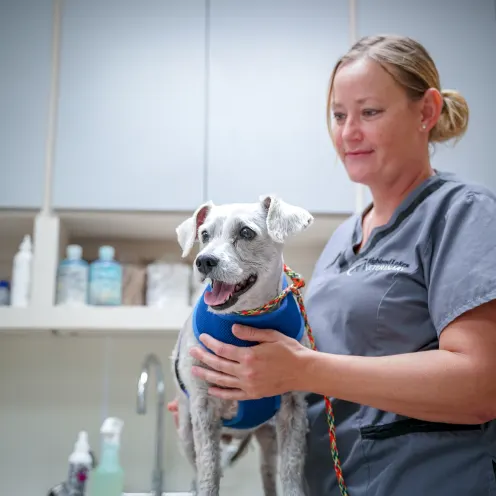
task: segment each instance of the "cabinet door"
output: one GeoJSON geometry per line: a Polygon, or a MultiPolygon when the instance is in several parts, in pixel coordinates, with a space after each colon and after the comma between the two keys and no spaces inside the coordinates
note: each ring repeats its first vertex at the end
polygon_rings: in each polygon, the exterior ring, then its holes
{"type": "Polygon", "coordinates": [[[441,88],[459,90],[467,100],[470,110],[469,126],[466,134],[458,144],[436,144],[432,158],[433,166],[439,169],[453,172],[465,180],[482,183],[496,192],[496,169],[494,156],[496,101],[492,84],[496,79],[496,6],[493,0],[479,0],[475,2],[460,0],[418,0],[414,2],[407,0],[360,0],[357,4],[357,26],[360,36],[387,32],[410,36],[422,42],[433,58],[440,74],[441,88]]]}
{"type": "Polygon", "coordinates": [[[205,9],[203,0],[174,1],[170,0],[147,0],[139,2],[128,0],[67,0],[65,4],[61,53],[60,95],[54,190],[54,204],[56,208],[129,210],[190,210],[197,207],[203,197],[204,153],[205,57],[205,9]]]}
{"type": "Polygon", "coordinates": [[[337,58],[348,49],[349,37],[348,1],[343,0],[331,1],[315,0],[254,0],[247,2],[234,2],[230,0],[211,0],[210,18],[208,148],[207,197],[215,202],[256,201],[261,194],[276,193],[286,200],[306,207],[315,212],[352,212],[354,208],[354,188],[335,153],[326,127],[326,100],[330,74],[337,58]]]}
{"type": "Polygon", "coordinates": [[[45,161],[51,76],[52,9],[51,0],[11,0],[0,3],[0,151],[0,207],[15,208],[40,208],[43,202],[45,161]]]}

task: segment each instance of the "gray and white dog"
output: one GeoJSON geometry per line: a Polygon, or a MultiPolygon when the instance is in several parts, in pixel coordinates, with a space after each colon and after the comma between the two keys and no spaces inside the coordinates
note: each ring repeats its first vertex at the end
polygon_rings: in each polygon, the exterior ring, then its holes
{"type": "MultiPolygon", "coordinates": [[[[221,315],[260,307],[281,293],[284,266],[283,253],[284,242],[288,237],[304,230],[313,223],[313,216],[303,208],[291,205],[274,196],[266,196],[253,203],[214,205],[211,201],[201,205],[192,216],[178,226],[176,233],[185,258],[197,240],[201,245],[193,265],[196,277],[202,282],[211,281],[211,292],[206,292],[204,298],[210,312],[221,315]]],[[[282,395],[279,410],[271,419],[252,429],[236,429],[223,425],[223,419],[231,419],[237,415],[238,402],[222,400],[207,394],[209,383],[192,375],[192,365],[202,365],[189,354],[189,349],[200,344],[193,330],[192,314],[184,325],[171,357],[179,402],[179,436],[184,454],[195,469],[196,485],[199,496],[218,496],[222,473],[220,440],[224,434],[236,439],[245,439],[253,434],[260,446],[260,465],[264,495],[277,495],[277,472],[280,454],[280,480],[284,496],[304,496],[303,468],[306,448],[307,419],[304,392],[292,392],[282,395]]],[[[305,346],[310,346],[308,337],[305,332],[300,342],[305,346]]]]}

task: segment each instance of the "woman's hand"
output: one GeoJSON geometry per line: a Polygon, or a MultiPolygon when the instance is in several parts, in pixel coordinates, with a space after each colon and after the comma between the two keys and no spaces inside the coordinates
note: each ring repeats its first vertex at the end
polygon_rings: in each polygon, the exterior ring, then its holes
{"type": "Polygon", "coordinates": [[[168,403],[167,406],[168,411],[172,413],[173,415],[173,419],[177,430],[179,427],[179,420],[178,407],[179,401],[177,397],[176,398],[168,403]]]}
{"type": "Polygon", "coordinates": [[[298,390],[300,379],[305,369],[306,359],[312,352],[295,340],[284,335],[274,330],[262,330],[239,325],[233,325],[233,333],[240,339],[259,342],[259,344],[249,347],[239,347],[223,343],[205,334],[200,335],[201,342],[214,353],[212,353],[200,347],[191,348],[190,355],[215,370],[211,370],[201,367],[193,367],[193,374],[215,385],[208,390],[211,395],[224,399],[242,400],[259,398],[281,394],[293,390],[298,390]]]}

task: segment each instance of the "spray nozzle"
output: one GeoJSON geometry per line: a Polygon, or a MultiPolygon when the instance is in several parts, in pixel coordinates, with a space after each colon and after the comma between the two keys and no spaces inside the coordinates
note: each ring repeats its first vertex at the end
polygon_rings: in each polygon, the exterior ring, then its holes
{"type": "Polygon", "coordinates": [[[69,462],[77,464],[83,464],[89,467],[92,465],[92,457],[88,437],[87,431],[80,431],[78,435],[77,440],[74,445],[74,450],[69,457],[69,462]]]}
{"type": "Polygon", "coordinates": [[[115,417],[109,417],[104,421],[100,430],[103,439],[105,443],[120,444],[120,436],[124,422],[120,419],[115,417]]]}
{"type": "Polygon", "coordinates": [[[32,248],[32,244],[31,237],[29,234],[25,234],[20,244],[20,250],[23,251],[30,251],[32,248]]]}
{"type": "Polygon", "coordinates": [[[79,432],[77,440],[74,447],[74,452],[79,453],[87,453],[91,450],[90,449],[87,431],[83,431],[79,432]]]}

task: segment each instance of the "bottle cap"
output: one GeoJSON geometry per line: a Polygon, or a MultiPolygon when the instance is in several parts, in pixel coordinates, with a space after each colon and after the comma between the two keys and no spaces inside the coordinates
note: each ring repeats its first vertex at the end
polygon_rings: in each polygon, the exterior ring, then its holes
{"type": "Polygon", "coordinates": [[[81,259],[82,255],[82,247],[76,244],[72,244],[67,246],[66,250],[67,258],[73,260],[77,260],[81,259]]]}
{"type": "Polygon", "coordinates": [[[124,423],[121,419],[114,417],[108,417],[103,423],[100,431],[105,442],[118,445],[120,442],[120,437],[121,433],[124,423]]]}
{"type": "Polygon", "coordinates": [[[111,260],[114,258],[115,252],[114,248],[112,246],[104,245],[99,248],[99,258],[103,260],[111,260]]]}

